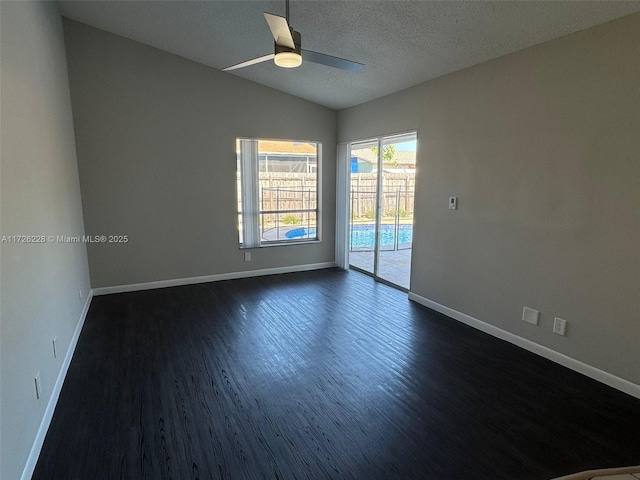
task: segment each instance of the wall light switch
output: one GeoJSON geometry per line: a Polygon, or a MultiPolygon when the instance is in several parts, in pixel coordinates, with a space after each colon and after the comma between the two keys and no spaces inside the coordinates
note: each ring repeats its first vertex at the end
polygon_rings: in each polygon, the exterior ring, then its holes
{"type": "Polygon", "coordinates": [[[456,208],[457,210],[457,197],[449,197],[449,209],[455,210],[456,208]]]}
{"type": "Polygon", "coordinates": [[[555,317],[554,321],[553,332],[559,335],[564,336],[566,335],[566,329],[567,321],[563,319],[555,317]]]}
{"type": "Polygon", "coordinates": [[[523,308],[522,320],[526,322],[534,325],[538,325],[539,321],[539,311],[526,307],[523,308]]]}

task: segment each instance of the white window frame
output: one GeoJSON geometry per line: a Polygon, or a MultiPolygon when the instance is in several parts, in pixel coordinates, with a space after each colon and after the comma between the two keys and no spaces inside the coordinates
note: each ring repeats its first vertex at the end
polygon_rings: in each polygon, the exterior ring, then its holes
{"type": "Polygon", "coordinates": [[[317,243],[321,240],[322,170],[322,144],[318,141],[309,141],[278,139],[249,138],[238,138],[240,149],[237,160],[241,176],[241,180],[239,186],[240,190],[237,194],[237,199],[241,197],[242,211],[237,212],[242,219],[242,233],[239,237],[241,249],[307,243],[317,243]],[[316,174],[316,209],[275,210],[260,210],[259,174],[259,141],[296,142],[316,144],[316,172],[307,172],[316,174]],[[315,213],[316,222],[316,236],[311,238],[264,240],[261,235],[260,222],[260,216],[268,214],[302,213],[315,213]]]}

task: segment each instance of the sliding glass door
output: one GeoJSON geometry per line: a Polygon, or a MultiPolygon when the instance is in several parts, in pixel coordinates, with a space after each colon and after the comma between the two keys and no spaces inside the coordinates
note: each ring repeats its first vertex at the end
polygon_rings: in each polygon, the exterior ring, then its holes
{"type": "Polygon", "coordinates": [[[351,267],[372,275],[378,279],[405,289],[409,288],[413,223],[413,205],[415,182],[416,152],[416,136],[414,132],[406,135],[385,137],[350,144],[350,167],[349,224],[349,263],[351,267]]]}
{"type": "Polygon", "coordinates": [[[352,144],[350,154],[351,168],[350,203],[349,254],[350,264],[358,269],[371,274],[375,274],[375,265],[376,237],[378,213],[378,194],[377,167],[378,161],[377,157],[378,141],[352,144]]]}

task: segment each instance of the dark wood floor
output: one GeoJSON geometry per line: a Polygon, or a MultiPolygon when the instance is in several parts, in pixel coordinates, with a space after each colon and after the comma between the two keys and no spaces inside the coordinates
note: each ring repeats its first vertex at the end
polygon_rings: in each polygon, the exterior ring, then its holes
{"type": "Polygon", "coordinates": [[[579,470],[640,463],[640,401],[406,300],[406,295],[358,273],[330,270],[238,280],[98,297],[94,298],[33,478],[38,479],[305,479],[545,479],[579,470]]]}

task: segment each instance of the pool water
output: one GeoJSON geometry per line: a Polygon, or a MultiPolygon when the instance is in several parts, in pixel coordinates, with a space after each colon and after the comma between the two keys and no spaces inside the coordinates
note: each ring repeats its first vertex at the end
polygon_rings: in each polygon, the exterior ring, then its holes
{"type": "MultiPolygon", "coordinates": [[[[375,243],[375,225],[353,225],[351,228],[351,248],[373,248],[375,243]]],[[[396,226],[392,224],[382,224],[380,227],[380,248],[389,247],[393,247],[395,242],[396,226]]],[[[413,228],[412,224],[398,225],[398,235],[397,244],[407,244],[412,242],[413,228]]]]}
{"type": "Polygon", "coordinates": [[[316,238],[316,227],[310,228],[297,228],[290,230],[285,234],[286,238],[292,239],[309,238],[309,237],[316,238]]]}
{"type": "MultiPolygon", "coordinates": [[[[351,225],[351,248],[373,248],[375,243],[375,225],[351,225]]],[[[382,224],[380,227],[380,247],[394,247],[395,231],[396,226],[392,224],[382,224]]],[[[398,226],[398,244],[409,244],[412,242],[413,228],[413,224],[404,224],[398,226]]],[[[291,230],[286,233],[286,237],[292,239],[315,237],[316,233],[316,228],[297,228],[291,230]]]]}

